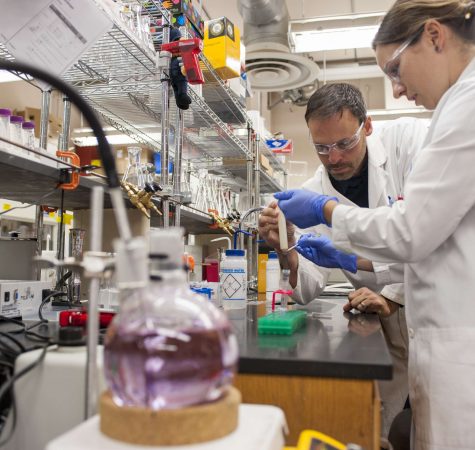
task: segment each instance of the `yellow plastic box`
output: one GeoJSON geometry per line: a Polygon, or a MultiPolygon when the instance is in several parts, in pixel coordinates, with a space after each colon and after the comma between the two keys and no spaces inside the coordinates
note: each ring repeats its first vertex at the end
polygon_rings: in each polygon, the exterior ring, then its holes
{"type": "Polygon", "coordinates": [[[228,79],[240,76],[241,65],[240,62],[240,31],[236,26],[225,17],[211,20],[205,22],[204,33],[204,54],[218,74],[223,79],[228,79]]]}

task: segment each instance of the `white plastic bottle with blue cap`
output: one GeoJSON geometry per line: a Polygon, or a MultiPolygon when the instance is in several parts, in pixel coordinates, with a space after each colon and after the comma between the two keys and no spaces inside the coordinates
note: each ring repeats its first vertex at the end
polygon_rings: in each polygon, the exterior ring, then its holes
{"type": "Polygon", "coordinates": [[[230,249],[225,251],[226,258],[221,262],[220,271],[221,298],[224,310],[235,309],[241,309],[245,308],[247,299],[247,262],[245,250],[230,249]]]}

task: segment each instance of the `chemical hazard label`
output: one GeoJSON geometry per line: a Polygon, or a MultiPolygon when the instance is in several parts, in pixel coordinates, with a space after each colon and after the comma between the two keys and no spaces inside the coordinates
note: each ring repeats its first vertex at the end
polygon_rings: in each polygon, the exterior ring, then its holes
{"type": "Polygon", "coordinates": [[[241,288],[242,290],[242,285],[238,279],[233,275],[231,274],[227,274],[223,282],[222,283],[222,288],[224,292],[228,298],[232,298],[241,288]]]}

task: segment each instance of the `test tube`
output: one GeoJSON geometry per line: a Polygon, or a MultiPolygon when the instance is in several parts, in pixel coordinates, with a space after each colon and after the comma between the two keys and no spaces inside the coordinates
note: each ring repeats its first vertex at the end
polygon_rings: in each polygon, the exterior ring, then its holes
{"type": "MultiPolygon", "coordinates": [[[[281,274],[279,285],[280,290],[289,292],[291,291],[290,280],[290,270],[288,269],[282,269],[281,274]]],[[[281,296],[280,306],[279,310],[285,310],[287,309],[288,301],[288,294],[282,293],[281,296]]]]}

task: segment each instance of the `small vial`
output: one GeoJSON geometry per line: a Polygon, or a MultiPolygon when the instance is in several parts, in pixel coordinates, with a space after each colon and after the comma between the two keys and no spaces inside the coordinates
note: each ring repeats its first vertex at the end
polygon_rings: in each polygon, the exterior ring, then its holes
{"type": "MultiPolygon", "coordinates": [[[[9,139],[10,135],[9,129],[10,125],[10,121],[11,111],[10,109],[3,108],[5,109],[0,109],[0,137],[4,138],[9,139]]],[[[8,145],[5,143],[1,143],[0,146],[4,148],[8,145]]]]}
{"type": "MultiPolygon", "coordinates": [[[[290,270],[288,269],[282,269],[281,274],[281,276],[279,284],[279,289],[285,291],[290,291],[292,290],[289,279],[290,279],[290,270]]],[[[287,309],[288,301],[288,295],[286,294],[282,294],[281,299],[280,306],[279,310],[285,310],[287,309]]]]}
{"type": "MultiPolygon", "coordinates": [[[[34,132],[35,126],[33,122],[24,122],[22,125],[22,131],[23,145],[28,148],[33,149],[35,148],[35,136],[34,132]]],[[[25,150],[24,151],[27,156],[33,155],[32,154],[32,153],[25,150]]],[[[36,158],[36,156],[38,155],[34,154],[36,158]]]]}
{"type": "MultiPolygon", "coordinates": [[[[272,301],[273,292],[279,289],[280,271],[280,266],[277,253],[274,251],[270,251],[268,257],[266,265],[266,301],[272,301]]],[[[280,295],[276,299],[280,299],[280,295]]]]}
{"type": "MultiPolygon", "coordinates": [[[[12,115],[11,117],[10,115],[10,140],[14,142],[19,144],[23,144],[22,131],[22,124],[25,120],[20,116],[16,116],[12,115]]],[[[15,152],[19,150],[14,148],[15,152]]]]}

